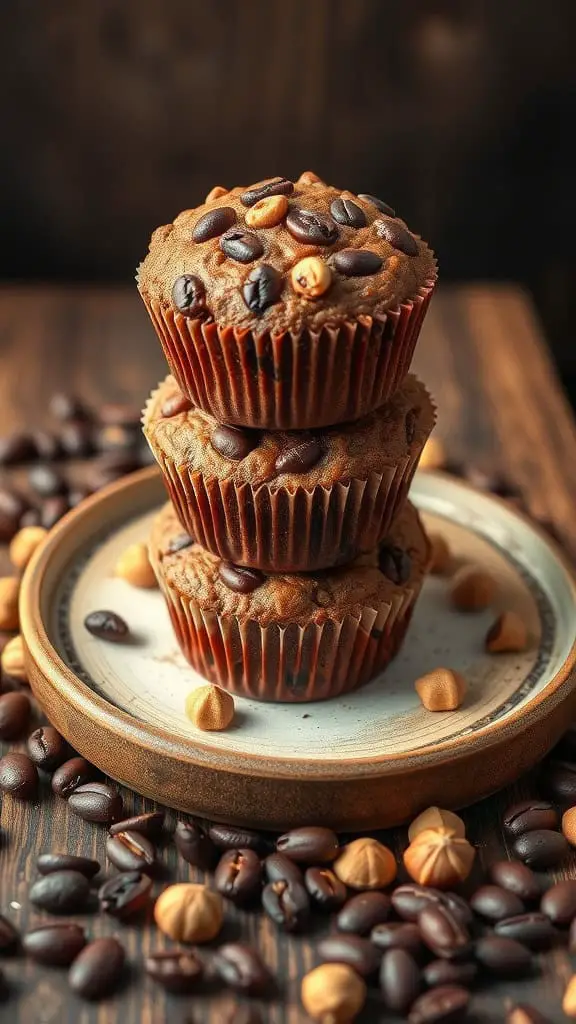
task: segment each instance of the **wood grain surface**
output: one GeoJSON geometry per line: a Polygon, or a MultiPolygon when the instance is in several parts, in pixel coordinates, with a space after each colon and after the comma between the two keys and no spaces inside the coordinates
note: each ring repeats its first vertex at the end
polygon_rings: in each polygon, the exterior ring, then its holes
{"type": "MultiPolygon", "coordinates": [[[[476,286],[441,291],[431,306],[415,366],[435,395],[439,408],[438,435],[444,439],[450,456],[506,473],[518,486],[531,513],[551,520],[571,555],[576,557],[576,433],[570,410],[560,390],[526,295],[513,288],[476,286]]],[[[140,400],[165,371],[159,347],[134,291],[13,289],[0,290],[0,433],[27,423],[41,424],[49,396],[56,388],[74,390],[93,403],[109,400],[140,400]]],[[[102,1024],[221,1023],[234,1000],[221,993],[199,997],[169,997],[142,976],[141,961],[144,953],[167,945],[155,929],[142,926],[122,926],[96,915],[80,917],[90,935],[119,934],[131,962],[124,989],[101,1005],[87,1006],[69,993],[65,972],[39,968],[22,959],[1,961],[11,987],[10,1001],[0,1005],[0,1020],[17,1024],[102,1024]]],[[[105,831],[78,819],[43,785],[40,802],[30,805],[3,798],[0,841],[0,910],[23,928],[47,918],[29,905],[27,894],[38,852],[52,850],[87,853],[105,863],[105,831]]],[[[263,1020],[276,1024],[302,1024],[306,1019],[298,1001],[299,977],[318,961],[313,948],[321,929],[309,937],[289,938],[279,934],[268,920],[255,913],[242,913],[228,908],[225,936],[239,936],[258,945],[278,979],[278,995],[270,1004],[261,1004],[263,1020]]],[[[503,1021],[506,1007],[517,1001],[531,1002],[553,1022],[565,1020],[560,1008],[561,993],[574,965],[563,950],[539,957],[535,976],[523,982],[502,982],[474,994],[473,1008],[476,1021],[503,1021]]],[[[502,810],[510,800],[539,793],[535,775],[464,813],[471,839],[479,846],[481,863],[486,864],[507,852],[498,821],[502,810]]],[[[196,876],[168,843],[164,852],[165,880],[185,880],[196,876]]],[[[152,808],[152,803],[124,790],[126,813],[152,808]]],[[[371,1001],[358,1020],[371,1023],[389,1018],[371,1001]]],[[[405,829],[384,837],[398,853],[406,842],[405,829]]],[[[566,870],[576,878],[575,859],[566,870]]]]}

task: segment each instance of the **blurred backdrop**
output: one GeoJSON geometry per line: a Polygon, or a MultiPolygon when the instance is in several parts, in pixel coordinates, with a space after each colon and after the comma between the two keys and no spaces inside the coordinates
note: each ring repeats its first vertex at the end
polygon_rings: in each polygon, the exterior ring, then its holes
{"type": "Polygon", "coordinates": [[[576,2],[570,0],[283,0],[0,0],[0,110],[3,129],[0,153],[1,278],[131,282],[152,228],[200,201],[214,183],[232,186],[279,174],[292,177],[307,167],[345,188],[380,194],[437,249],[443,281],[479,278],[520,280],[532,291],[566,384],[576,386],[576,351],[571,334],[576,312],[576,193],[572,135],[576,121],[576,2]]]}

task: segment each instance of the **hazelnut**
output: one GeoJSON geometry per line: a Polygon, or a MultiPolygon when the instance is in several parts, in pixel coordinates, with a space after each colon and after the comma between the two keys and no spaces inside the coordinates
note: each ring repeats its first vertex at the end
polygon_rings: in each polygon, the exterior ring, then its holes
{"type": "Polygon", "coordinates": [[[18,629],[19,625],[18,600],[20,583],[16,577],[6,577],[0,577],[0,630],[12,631],[18,629]]]}
{"type": "Polygon", "coordinates": [[[201,884],[189,883],[181,883],[170,886],[159,895],[154,908],[154,917],[157,925],[162,932],[177,942],[198,943],[210,941],[219,933],[223,920],[223,902],[220,895],[201,884]]]}
{"type": "Polygon", "coordinates": [[[234,698],[226,691],[209,683],[192,691],[187,697],[185,707],[186,713],[191,722],[198,728],[204,731],[214,731],[225,730],[233,720],[235,709],[234,698]]]}
{"type": "Polygon", "coordinates": [[[524,651],[528,645],[528,632],[525,624],[518,614],[512,611],[506,611],[500,614],[488,631],[485,642],[486,650],[491,653],[514,653],[524,651]]]}
{"type": "Polygon", "coordinates": [[[436,712],[454,711],[460,707],[463,701],[467,687],[464,677],[458,672],[448,668],[439,667],[419,678],[415,683],[415,688],[424,707],[429,711],[436,712]]]}
{"type": "Polygon", "coordinates": [[[562,831],[566,839],[571,846],[576,847],[576,807],[571,807],[564,812],[561,825],[562,831]]]}
{"type": "Polygon", "coordinates": [[[126,548],[115,566],[115,575],[119,576],[135,587],[151,589],[157,587],[157,581],[150,562],[148,548],[145,543],[135,543],[126,548]]]}
{"type": "Polygon", "coordinates": [[[227,194],[229,192],[226,188],[217,185],[213,187],[205,197],[205,203],[209,203],[227,194]]]}
{"type": "Polygon", "coordinates": [[[48,532],[44,527],[38,526],[30,526],[20,529],[13,538],[9,547],[9,556],[12,563],[15,567],[21,571],[26,567],[36,549],[44,539],[48,532]]]}
{"type": "Polygon", "coordinates": [[[482,569],[474,566],[464,566],[455,573],[451,582],[450,595],[453,606],[458,610],[468,612],[481,611],[489,607],[494,600],[497,592],[497,586],[493,577],[482,569]]]}
{"type": "Polygon", "coordinates": [[[313,172],[309,170],[302,172],[299,178],[297,183],[302,185],[319,184],[324,184],[321,178],[313,172]]]}
{"type": "Polygon", "coordinates": [[[384,888],[392,882],[396,876],[397,870],[395,858],[390,850],[373,838],[365,837],[353,841],[344,847],[333,865],[334,871],[338,878],[352,889],[365,890],[384,888]]]}
{"type": "Polygon", "coordinates": [[[301,997],[304,1008],[311,1018],[324,1024],[346,1024],[353,1021],[364,1005],[366,997],[366,984],[353,968],[346,964],[334,963],[326,963],[309,972],[302,980],[301,989],[301,997]]]}
{"type": "Polygon", "coordinates": [[[326,292],[330,286],[332,277],[330,269],[320,257],[314,256],[308,256],[299,261],[292,269],[291,274],[292,287],[296,293],[307,298],[317,298],[326,292]]]}
{"type": "Polygon", "coordinates": [[[463,821],[456,814],[451,811],[432,806],[421,813],[410,825],[408,831],[408,836],[410,843],[414,840],[418,834],[429,829],[445,828],[451,830],[456,837],[465,838],[465,826],[463,821]]]}
{"type": "Polygon", "coordinates": [[[431,550],[430,566],[429,570],[431,574],[440,575],[446,573],[450,567],[451,561],[451,554],[449,546],[444,537],[438,534],[430,534],[429,539],[431,550]]]}
{"type": "Polygon", "coordinates": [[[424,469],[440,469],[445,465],[446,459],[446,454],[442,442],[437,438],[431,437],[425,443],[419,463],[419,468],[424,469]]]}
{"type": "Polygon", "coordinates": [[[418,884],[441,889],[448,889],[467,878],[471,870],[476,851],[466,839],[458,835],[450,828],[432,828],[418,833],[403,854],[404,864],[411,878],[418,884]]]}
{"type": "Polygon", "coordinates": [[[1,665],[4,672],[12,678],[27,683],[28,679],[27,673],[25,667],[24,654],[23,637],[20,634],[10,639],[5,646],[1,656],[1,665]]]}
{"type": "Polygon", "coordinates": [[[285,195],[268,196],[255,203],[252,207],[248,209],[245,215],[245,221],[248,226],[252,228],[269,228],[277,225],[283,220],[287,213],[288,209],[288,201],[285,195]]]}
{"type": "Polygon", "coordinates": [[[562,1004],[562,1008],[565,1015],[572,1018],[576,1017],[576,975],[572,975],[565,990],[562,1004]]]}

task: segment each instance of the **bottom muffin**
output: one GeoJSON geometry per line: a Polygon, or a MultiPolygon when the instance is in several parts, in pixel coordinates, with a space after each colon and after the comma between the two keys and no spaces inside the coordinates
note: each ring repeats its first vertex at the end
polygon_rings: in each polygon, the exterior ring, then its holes
{"type": "Polygon", "coordinates": [[[154,523],[150,543],[151,561],[167,604],[179,645],[189,662],[205,678],[237,695],[261,700],[298,702],[326,699],[354,689],[370,680],[390,662],[402,643],[429,563],[430,548],[416,509],[408,503],[384,543],[344,567],[306,574],[269,574],[227,563],[205,550],[184,532],[170,503],[165,506],[154,523]]]}

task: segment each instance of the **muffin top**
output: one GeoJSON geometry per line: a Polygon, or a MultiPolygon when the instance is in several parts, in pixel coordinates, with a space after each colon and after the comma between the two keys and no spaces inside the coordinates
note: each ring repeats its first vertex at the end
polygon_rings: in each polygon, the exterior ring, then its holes
{"type": "Polygon", "coordinates": [[[325,183],[307,171],[295,183],[283,178],[267,179],[250,187],[214,188],[202,206],[181,212],[172,223],[158,228],[152,235],[149,251],[138,272],[138,286],[143,297],[190,317],[216,321],[219,325],[252,330],[256,333],[313,330],[366,316],[381,319],[436,278],[436,265],[433,253],[381,199],[367,194],[354,195],[325,183]]]}
{"type": "Polygon", "coordinates": [[[152,563],[160,567],[164,585],[177,591],[181,597],[193,599],[202,608],[220,615],[234,615],[243,620],[254,619],[264,626],[273,623],[320,624],[330,619],[339,620],[348,615],[359,617],[364,609],[392,603],[412,588],[419,586],[429,564],[429,544],[415,508],[408,502],[386,541],[368,553],[361,555],[345,567],[302,574],[264,574],[258,570],[235,566],[218,558],[197,544],[182,529],[171,504],[165,505],[154,524],[150,542],[152,563]]]}
{"type": "Polygon", "coordinates": [[[144,430],[153,447],[161,450],[164,456],[189,473],[201,472],[205,476],[222,481],[232,479],[235,485],[249,484],[254,488],[266,483],[271,490],[282,488],[293,490],[300,487],[309,489],[319,485],[328,487],[354,477],[364,479],[419,454],[434,425],[435,410],[426,388],[416,377],[410,375],[388,403],[358,421],[318,431],[282,432],[266,432],[223,425],[190,403],[180,391],[174,377],[168,376],[151,396],[144,413],[144,430]]]}

